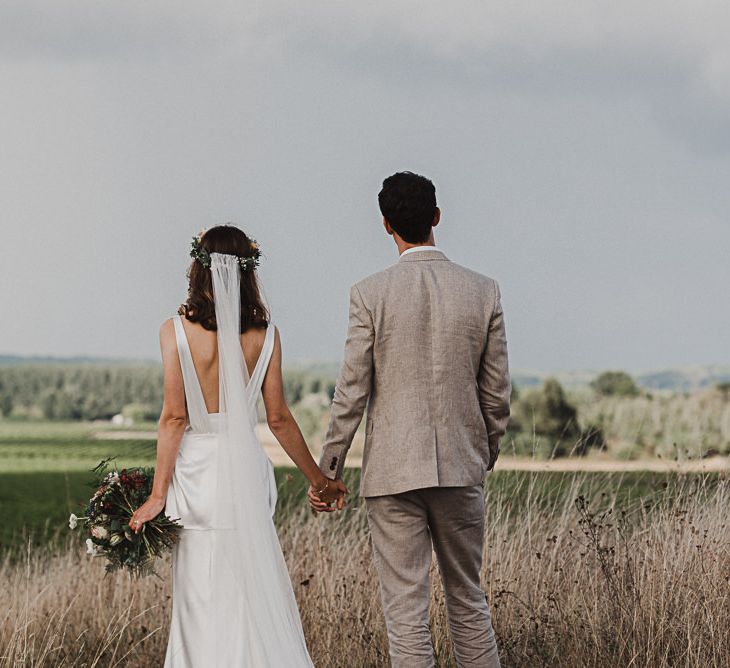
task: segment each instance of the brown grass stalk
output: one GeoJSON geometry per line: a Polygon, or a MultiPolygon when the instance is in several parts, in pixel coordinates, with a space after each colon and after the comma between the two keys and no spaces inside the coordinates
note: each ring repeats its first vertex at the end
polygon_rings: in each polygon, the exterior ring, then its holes
{"type": "MultiPolygon", "coordinates": [[[[488,521],[483,583],[491,602],[503,666],[631,666],[652,667],[687,666],[718,667],[730,665],[730,490],[725,480],[680,478],[659,497],[621,509],[607,496],[591,499],[577,496],[581,476],[559,500],[548,501],[547,491],[537,475],[520,504],[509,493],[487,494],[488,521]]],[[[0,567],[0,667],[85,666],[161,666],[164,655],[171,601],[168,563],[160,564],[162,577],[131,581],[124,574],[104,575],[102,560],[87,559],[79,545],[71,543],[51,549],[30,549],[22,555],[7,555],[0,567]]],[[[318,668],[387,666],[387,641],[363,509],[354,507],[335,517],[313,517],[304,508],[292,510],[282,522],[280,534],[297,595],[310,650],[318,668]]],[[[433,567],[432,627],[438,666],[452,666],[443,593],[433,567]]]]}

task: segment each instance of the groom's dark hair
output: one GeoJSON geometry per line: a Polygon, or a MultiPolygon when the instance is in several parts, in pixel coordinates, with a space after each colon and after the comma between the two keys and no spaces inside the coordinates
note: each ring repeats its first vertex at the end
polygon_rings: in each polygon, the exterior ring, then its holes
{"type": "Polygon", "coordinates": [[[428,240],[437,208],[434,184],[426,177],[407,171],[393,174],[384,180],[378,199],[381,212],[392,228],[403,240],[409,243],[422,243],[428,240]]]}

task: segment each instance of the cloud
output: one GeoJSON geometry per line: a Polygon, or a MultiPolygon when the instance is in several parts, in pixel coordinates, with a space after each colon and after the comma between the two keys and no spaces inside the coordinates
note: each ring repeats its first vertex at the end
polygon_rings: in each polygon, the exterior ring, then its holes
{"type": "Polygon", "coordinates": [[[175,56],[209,57],[221,48],[243,37],[248,41],[260,34],[253,24],[258,16],[255,2],[251,4],[252,12],[236,11],[221,3],[216,11],[214,4],[185,2],[109,2],[93,0],[9,0],[0,7],[0,59],[13,61],[48,60],[58,63],[153,60],[175,56]]]}
{"type": "Polygon", "coordinates": [[[400,86],[421,86],[441,80],[476,92],[493,90],[517,92],[529,98],[598,96],[615,104],[627,100],[644,102],[664,130],[702,151],[730,151],[730,48],[726,37],[730,30],[730,3],[707,1],[656,2],[485,2],[477,0],[455,0],[451,2],[350,3],[328,2],[293,7],[278,4],[280,25],[297,25],[286,34],[289,48],[302,50],[336,66],[350,67],[353,74],[388,79],[400,86]]]}
{"type": "Polygon", "coordinates": [[[538,2],[531,0],[453,0],[446,2],[411,0],[362,2],[326,0],[303,3],[294,0],[193,2],[188,0],[145,3],[86,0],[8,0],[0,10],[0,60],[46,60],[55,64],[119,62],[123,64],[149,65],[161,60],[217,63],[246,51],[258,55],[267,50],[300,66],[303,61],[378,85],[425,90],[436,84],[459,89],[459,95],[518,95],[531,105],[566,99],[602,101],[606,107],[644,106],[662,132],[697,152],[722,155],[730,153],[730,3],[716,0],[680,0],[670,3],[657,0],[602,2],[597,0],[538,2]]]}

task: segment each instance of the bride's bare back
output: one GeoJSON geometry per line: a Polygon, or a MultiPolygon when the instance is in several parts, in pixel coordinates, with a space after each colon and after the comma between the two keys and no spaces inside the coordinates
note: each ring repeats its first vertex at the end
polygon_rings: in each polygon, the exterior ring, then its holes
{"type": "MultiPolygon", "coordinates": [[[[190,322],[185,317],[181,318],[192,356],[194,365],[208,412],[213,413],[218,412],[219,407],[218,349],[216,332],[207,330],[201,324],[190,322]]],[[[240,335],[241,346],[249,375],[253,373],[263,347],[266,334],[266,328],[252,329],[240,335]]]]}

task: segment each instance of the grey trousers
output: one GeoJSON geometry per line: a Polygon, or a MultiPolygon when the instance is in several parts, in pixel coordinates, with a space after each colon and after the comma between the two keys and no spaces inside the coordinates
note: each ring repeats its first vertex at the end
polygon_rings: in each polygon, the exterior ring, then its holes
{"type": "Polygon", "coordinates": [[[483,551],[485,506],[483,486],[478,485],[467,487],[434,487],[409,491],[402,494],[365,498],[375,564],[378,571],[393,668],[430,668],[434,665],[433,650],[429,626],[429,608],[430,596],[429,573],[433,550],[436,554],[444,587],[449,626],[457,664],[461,668],[496,668],[500,666],[489,605],[480,584],[480,573],[483,551]]]}

